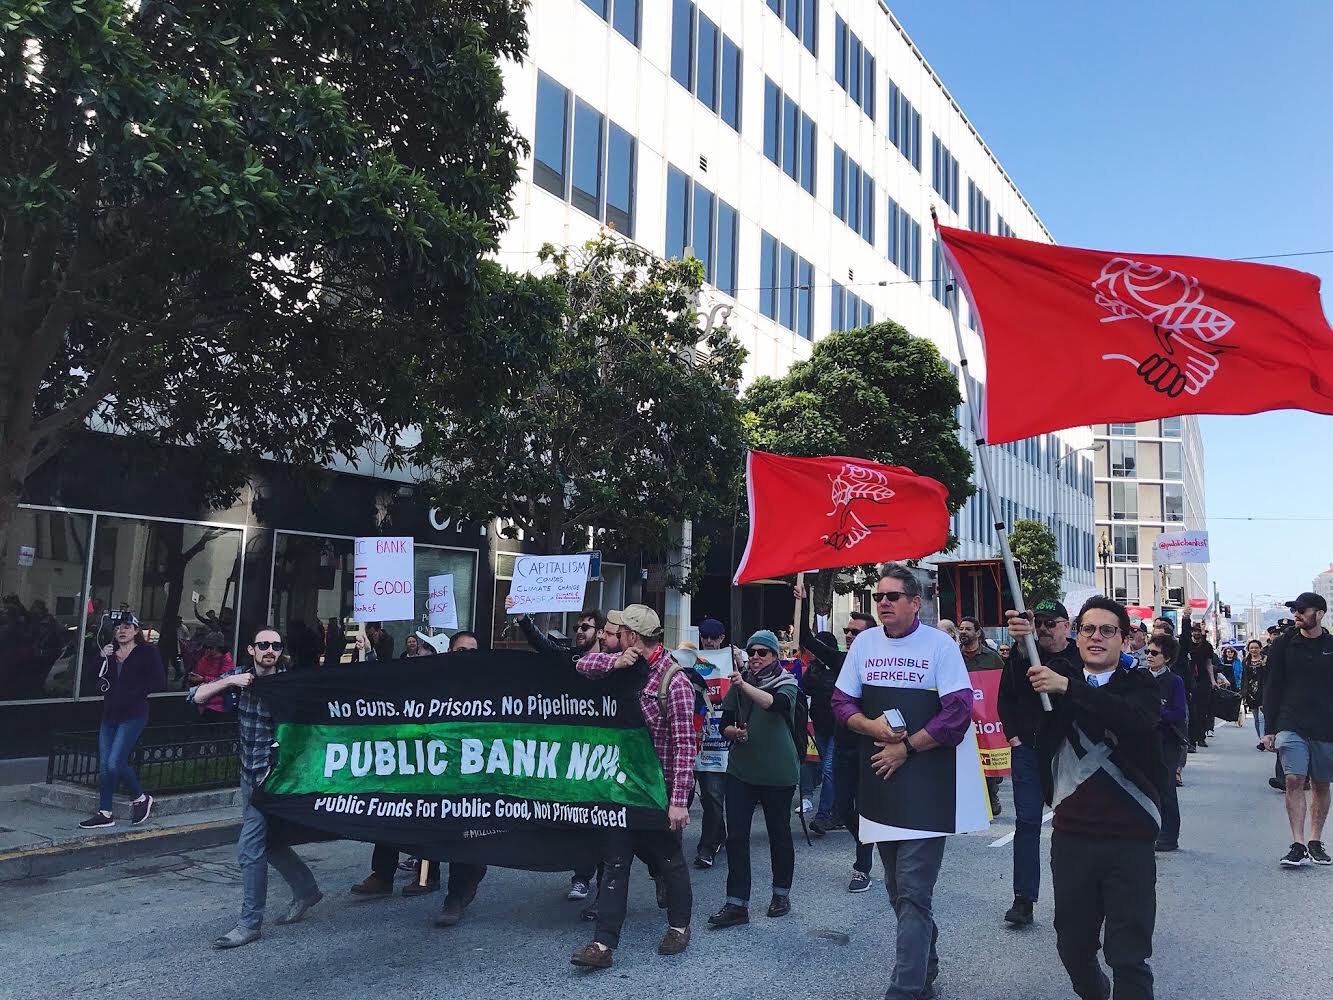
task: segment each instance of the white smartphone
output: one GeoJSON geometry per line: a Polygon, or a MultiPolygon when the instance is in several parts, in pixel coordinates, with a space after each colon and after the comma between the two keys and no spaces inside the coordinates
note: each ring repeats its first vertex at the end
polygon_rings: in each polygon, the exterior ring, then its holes
{"type": "Polygon", "coordinates": [[[896,733],[905,733],[907,728],[906,720],[900,710],[896,709],[888,709],[883,714],[883,719],[892,731],[896,733]]]}

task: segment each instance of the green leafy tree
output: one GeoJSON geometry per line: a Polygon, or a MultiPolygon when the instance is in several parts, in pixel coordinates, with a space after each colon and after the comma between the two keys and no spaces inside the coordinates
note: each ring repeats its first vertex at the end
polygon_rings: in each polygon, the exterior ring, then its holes
{"type": "MultiPolygon", "coordinates": [[[[810,357],[793,365],[782,378],[758,378],[745,393],[747,431],[752,448],[792,456],[845,455],[908,468],[936,479],[947,487],[949,511],[957,511],[973,492],[971,456],[960,440],[956,413],[961,401],[957,379],[933,344],[891,321],[832,334],[815,343],[810,357]]],[[[843,591],[865,583],[866,566],[859,578],[855,572],[850,579],[830,570],[821,571],[814,595],[817,610],[829,614],[836,580],[843,591]]]]}
{"type": "Polygon", "coordinates": [[[1018,519],[1009,534],[1010,549],[1021,566],[1021,585],[1025,604],[1029,608],[1041,600],[1060,600],[1063,569],[1057,558],[1057,539],[1047,526],[1038,520],[1018,519]]]}
{"type": "Polygon", "coordinates": [[[424,399],[423,437],[412,458],[431,474],[430,494],[443,511],[471,517],[506,519],[548,553],[583,549],[591,529],[603,544],[652,553],[667,549],[671,522],[712,517],[731,509],[731,485],[742,454],[741,406],[737,394],[745,351],[723,325],[701,333],[695,306],[703,275],[698,261],[667,261],[606,231],[579,249],[544,247],[539,256],[548,283],[558,290],[561,308],[542,337],[551,344],[535,377],[515,376],[489,408],[460,407],[444,396],[424,399]]]}
{"type": "Polygon", "coordinates": [[[530,330],[502,325],[518,342],[494,333],[495,314],[519,307],[543,308],[544,289],[482,260],[496,246],[524,143],[501,110],[500,58],[520,58],[526,45],[525,0],[218,0],[181,4],[151,0],[1,0],[0,15],[0,548],[27,477],[59,450],[65,434],[89,424],[156,441],[311,464],[355,453],[368,439],[394,442],[396,430],[415,422],[414,385],[424,377],[449,381],[460,398],[488,399],[488,377],[529,355],[530,330]]]}

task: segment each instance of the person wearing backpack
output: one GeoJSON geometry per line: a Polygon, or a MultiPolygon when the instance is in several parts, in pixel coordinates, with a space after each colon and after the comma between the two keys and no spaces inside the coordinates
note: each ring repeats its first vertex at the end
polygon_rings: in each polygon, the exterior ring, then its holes
{"type": "MultiPolygon", "coordinates": [[[[748,923],[751,885],[750,834],[755,806],[762,807],[769,839],[773,881],[768,917],[782,917],[790,912],[789,894],[794,874],[795,853],[790,824],[792,803],[799,776],[795,711],[798,695],[796,679],[779,664],[780,648],[777,637],[769,629],[753,633],[747,644],[748,665],[744,672],[736,674],[722,705],[721,732],[731,743],[725,791],[727,832],[726,848],[728,871],[726,904],[708,920],[711,928],[723,928],[748,923]]],[[[806,736],[803,723],[798,736],[803,746],[806,736]]]]}

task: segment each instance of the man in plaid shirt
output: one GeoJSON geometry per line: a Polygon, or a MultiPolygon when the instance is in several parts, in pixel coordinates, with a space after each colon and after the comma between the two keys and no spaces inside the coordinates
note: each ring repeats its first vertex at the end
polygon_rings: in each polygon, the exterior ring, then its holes
{"type": "Polygon", "coordinates": [[[254,668],[239,668],[213,682],[191,688],[187,696],[194,704],[204,704],[217,695],[235,693],[239,735],[243,821],[238,843],[238,859],[242,874],[243,900],[238,926],[214,941],[214,947],[226,949],[243,946],[259,939],[267,893],[268,864],[273,864],[291,888],[293,897],[286,914],[276,922],[283,925],[298,921],[323,897],[311,871],[290,846],[267,844],[267,817],[251,804],[253,789],[267,777],[276,727],[265,699],[248,690],[256,676],[267,676],[286,669],[281,635],[274,629],[259,629],[248,649],[254,668]]]}
{"type": "Polygon", "coordinates": [[[681,833],[688,822],[688,804],[698,743],[694,725],[694,693],[688,678],[682,671],[673,675],[668,691],[665,718],[657,699],[661,682],[672,661],[663,641],[659,615],[646,605],[631,605],[622,611],[620,631],[621,653],[588,653],[577,662],[577,669],[586,676],[597,677],[616,669],[632,669],[642,662],[648,669],[640,697],[641,710],[661,765],[667,790],[669,830],[617,830],[608,832],[594,941],[576,951],[570,960],[577,966],[599,969],[610,967],[626,912],[629,870],[635,854],[649,860],[665,888],[668,929],[658,948],[659,955],[678,955],[689,945],[692,898],[689,873],[684,857],[681,833]]]}

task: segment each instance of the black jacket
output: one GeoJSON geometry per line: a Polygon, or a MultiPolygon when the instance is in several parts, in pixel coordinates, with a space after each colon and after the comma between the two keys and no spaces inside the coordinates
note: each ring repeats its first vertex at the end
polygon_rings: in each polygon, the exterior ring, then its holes
{"type": "MultiPolygon", "coordinates": [[[[997,696],[998,714],[1006,736],[1011,739],[1016,737],[1029,746],[1035,746],[1039,730],[1045,714],[1038,695],[1032,688],[1026,676],[1029,665],[1024,642],[1015,642],[1004,665],[997,696]]],[[[1071,639],[1064,650],[1052,653],[1037,645],[1042,664],[1051,665],[1058,660],[1069,660],[1079,663],[1076,644],[1071,639]]]]}
{"type": "Polygon", "coordinates": [[[1311,640],[1297,631],[1279,638],[1271,647],[1267,662],[1267,677],[1264,685],[1263,706],[1266,733],[1294,732],[1308,740],[1333,741],[1333,636],[1325,629],[1319,637],[1311,640]]]}
{"type": "Polygon", "coordinates": [[[809,715],[817,733],[821,738],[832,733],[837,746],[852,748],[858,746],[858,737],[844,728],[836,724],[831,705],[832,694],[846,657],[845,652],[819,639],[813,634],[804,613],[801,617],[799,642],[801,647],[820,663],[811,665],[804,675],[804,688],[810,699],[809,715]],[[811,674],[817,675],[812,682],[811,674]]]}
{"type": "Polygon", "coordinates": [[[587,652],[593,652],[598,651],[596,645],[590,650],[582,652],[576,652],[571,646],[557,642],[539,630],[533,623],[529,616],[525,615],[518,619],[518,623],[526,641],[536,652],[557,655],[574,665],[587,652]]]}

